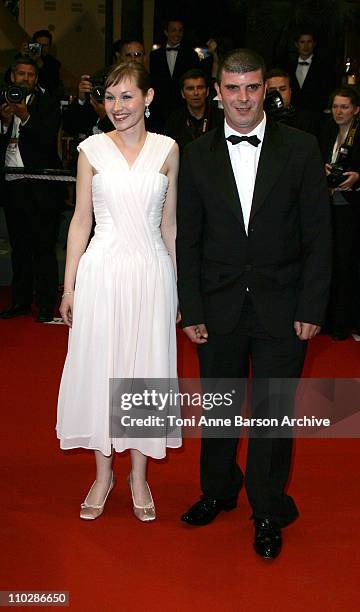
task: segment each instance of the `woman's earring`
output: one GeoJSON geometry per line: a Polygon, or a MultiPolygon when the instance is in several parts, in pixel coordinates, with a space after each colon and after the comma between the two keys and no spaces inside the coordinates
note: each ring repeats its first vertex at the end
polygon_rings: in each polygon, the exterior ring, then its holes
{"type": "Polygon", "coordinates": [[[150,112],[148,103],[147,105],[146,103],[145,108],[144,114],[147,119],[150,117],[150,112]]]}

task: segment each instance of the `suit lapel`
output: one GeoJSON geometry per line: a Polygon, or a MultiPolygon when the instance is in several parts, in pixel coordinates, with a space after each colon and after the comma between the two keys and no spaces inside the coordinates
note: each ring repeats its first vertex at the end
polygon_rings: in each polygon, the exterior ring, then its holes
{"type": "Polygon", "coordinates": [[[164,72],[162,73],[167,73],[168,76],[171,80],[171,75],[168,64],[167,60],[167,56],[166,47],[162,47],[161,49],[161,53],[160,55],[162,68],[160,69],[164,72]]]}
{"type": "Polygon", "coordinates": [[[306,91],[307,86],[311,85],[314,80],[314,77],[316,77],[316,60],[313,59],[310,64],[309,68],[306,75],[301,89],[306,91]]]}
{"type": "Polygon", "coordinates": [[[212,178],[216,178],[220,192],[224,194],[224,199],[229,205],[235,215],[240,222],[244,231],[245,229],[241,205],[229,155],[227,144],[224,135],[224,129],[222,125],[216,129],[210,148],[213,154],[213,158],[214,166],[212,178]]]}
{"type": "Polygon", "coordinates": [[[284,166],[288,153],[288,148],[284,142],[280,130],[276,124],[268,120],[266,128],[257,171],[250,216],[250,221],[254,216],[263,204],[268,194],[277,180],[284,166]]]}

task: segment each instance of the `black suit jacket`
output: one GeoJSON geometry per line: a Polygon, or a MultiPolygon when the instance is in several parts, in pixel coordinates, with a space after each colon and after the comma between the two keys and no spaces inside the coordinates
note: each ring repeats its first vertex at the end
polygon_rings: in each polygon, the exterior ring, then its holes
{"type": "Polygon", "coordinates": [[[165,46],[155,50],[151,51],[149,58],[149,68],[152,82],[155,92],[155,98],[152,107],[159,117],[159,121],[164,122],[173,110],[182,103],[182,100],[179,82],[180,77],[188,70],[192,68],[198,68],[200,65],[200,61],[196,52],[190,47],[181,44],[177,54],[173,75],[170,74],[166,54],[167,54],[165,46]]]}
{"type": "Polygon", "coordinates": [[[300,88],[296,75],[298,57],[286,67],[291,77],[292,99],[292,104],[299,109],[306,109],[315,112],[320,113],[328,106],[329,96],[335,87],[336,83],[335,71],[330,68],[327,63],[321,61],[314,55],[302,87],[300,88]]]}
{"type": "MultiPolygon", "coordinates": [[[[25,167],[37,169],[54,168],[60,168],[62,165],[58,152],[58,134],[60,122],[60,111],[57,103],[47,94],[37,90],[28,106],[30,117],[25,125],[20,125],[18,146],[25,167]]],[[[0,140],[0,162],[4,167],[6,151],[12,132],[12,128],[13,124],[11,123],[5,135],[1,135],[0,140]]]]}
{"type": "MultiPolygon", "coordinates": [[[[33,169],[62,168],[62,163],[58,154],[58,134],[60,122],[60,114],[59,105],[46,93],[37,90],[28,105],[28,109],[30,116],[25,126],[20,125],[18,145],[25,169],[33,169]]],[[[3,168],[5,165],[6,150],[12,133],[13,123],[11,123],[6,133],[0,135],[0,163],[3,168]]],[[[54,193],[54,198],[58,201],[64,199],[66,192],[65,184],[47,181],[49,190],[54,193]]],[[[6,182],[2,176],[3,183],[2,188],[6,188],[6,182]]]]}
{"type": "Polygon", "coordinates": [[[238,322],[248,286],[258,315],[267,331],[275,337],[283,337],[293,333],[293,321],[297,320],[318,324],[322,323],[327,303],[330,278],[330,257],[331,247],[330,210],[324,170],[319,149],[314,136],[268,120],[258,166],[248,232],[246,233],[237,189],[222,126],[186,146],[180,170],[179,185],[177,253],[179,298],[183,326],[205,322],[209,329],[221,333],[230,333],[238,322]]]}
{"type": "Polygon", "coordinates": [[[107,115],[102,119],[100,119],[96,112],[87,100],[84,105],[80,105],[77,98],[64,110],[63,117],[63,129],[72,136],[77,136],[80,134],[85,134],[88,136],[93,134],[93,127],[96,125],[98,129],[104,132],[108,132],[114,130],[114,126],[107,115]]]}

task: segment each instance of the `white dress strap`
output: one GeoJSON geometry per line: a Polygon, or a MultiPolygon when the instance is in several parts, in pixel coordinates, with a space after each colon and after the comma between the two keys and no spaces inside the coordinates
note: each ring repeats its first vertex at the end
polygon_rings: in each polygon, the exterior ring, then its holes
{"type": "Polygon", "coordinates": [[[148,132],[148,138],[150,139],[148,151],[151,151],[151,156],[147,156],[143,160],[144,166],[146,163],[146,169],[155,171],[159,172],[163,165],[169,153],[175,142],[173,139],[167,136],[159,134],[148,132]]]}
{"type": "Polygon", "coordinates": [[[103,134],[98,134],[92,135],[87,138],[78,145],[77,150],[84,152],[90,164],[96,171],[96,172],[100,172],[104,167],[104,158],[103,143],[102,138],[103,134]]]}

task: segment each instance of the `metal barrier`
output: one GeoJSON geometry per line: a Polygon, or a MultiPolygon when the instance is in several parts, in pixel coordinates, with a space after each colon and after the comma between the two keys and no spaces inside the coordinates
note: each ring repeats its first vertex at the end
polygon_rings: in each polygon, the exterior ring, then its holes
{"type": "Polygon", "coordinates": [[[5,166],[5,167],[0,168],[0,173],[6,175],[7,180],[12,180],[24,178],[34,180],[45,180],[67,182],[75,182],[76,178],[71,170],[66,170],[62,168],[49,169],[22,168],[5,166]]]}

